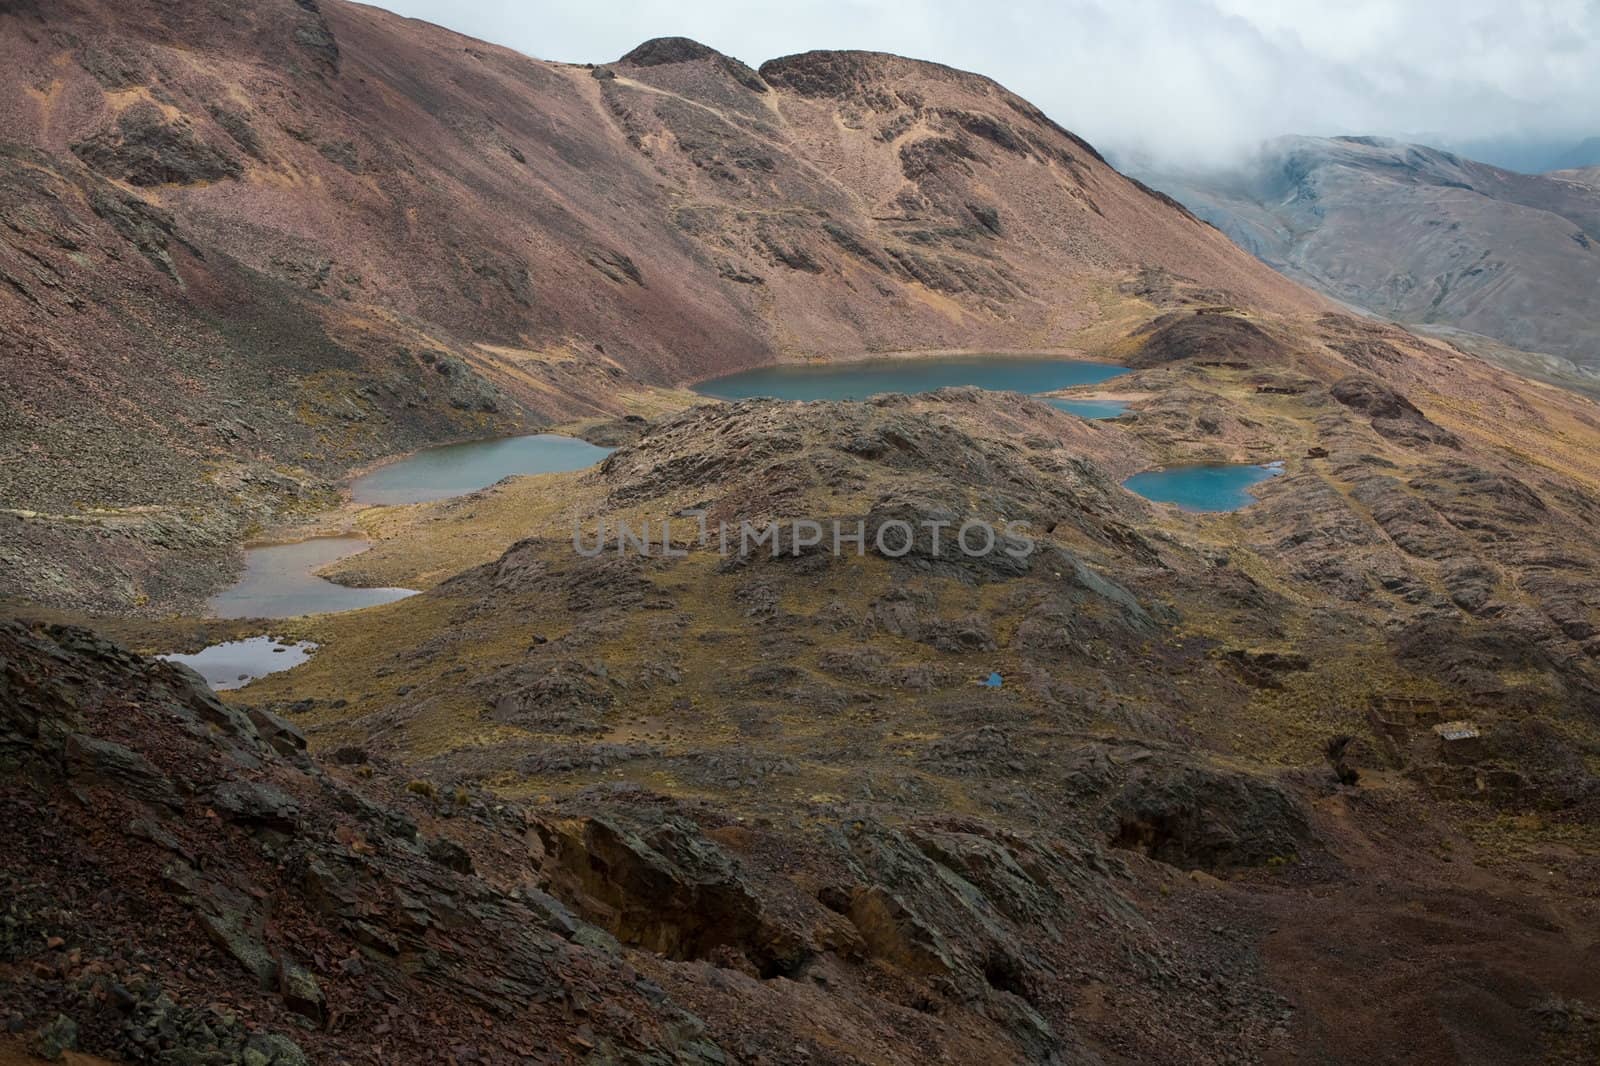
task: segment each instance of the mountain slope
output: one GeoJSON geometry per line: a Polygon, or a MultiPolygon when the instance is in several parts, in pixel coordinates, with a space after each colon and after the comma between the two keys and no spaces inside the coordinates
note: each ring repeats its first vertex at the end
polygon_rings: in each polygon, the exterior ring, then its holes
{"type": "Polygon", "coordinates": [[[1557,180],[1574,182],[1587,186],[1600,188],[1600,166],[1589,166],[1585,167],[1559,170],[1550,172],[1547,177],[1557,180]]]}
{"type": "MultiPolygon", "coordinates": [[[[1145,265],[1204,275],[1251,305],[1306,306],[1305,298],[1240,259],[1203,226],[1114,173],[1092,150],[986,79],[887,56],[819,54],[769,63],[770,82],[703,48],[642,50],[601,71],[542,63],[356,4],[210,3],[179,16],[166,6],[78,1],[30,20],[27,7],[7,16],[4,38],[13,83],[6,130],[72,183],[103,181],[168,213],[176,236],[208,256],[203,267],[285,289],[272,295],[327,328],[389,340],[409,332],[544,352],[569,348],[580,361],[601,362],[596,343],[625,371],[651,383],[682,381],[791,354],[1008,343],[1035,347],[1065,343],[1093,315],[1088,288],[1145,265]]],[[[83,271],[52,261],[60,293],[16,270],[7,310],[46,335],[83,271]]],[[[183,301],[194,256],[173,247],[175,271],[133,259],[174,316],[198,313],[183,301]]],[[[93,240],[128,251],[90,217],[93,240]]],[[[76,207],[56,188],[33,196],[76,207]]]]}
{"type": "Polygon", "coordinates": [[[59,600],[92,561],[100,606],[194,600],[248,528],[320,501],[350,468],[423,444],[587,417],[660,410],[652,389],[784,358],[906,348],[1061,348],[1122,309],[1120,289],[1155,274],[1204,277],[1214,299],[1286,311],[1319,306],[1173,204],[1114,172],[1085,144],[988,79],[882,54],[818,53],[771,62],[761,74],[689,41],[650,42],[603,69],[543,62],[343,0],[207,0],[191,4],[67,0],[0,5],[0,345],[0,522],[8,523],[4,588],[59,600]]]}
{"type": "Polygon", "coordinates": [[[0,1063],[18,1041],[129,1062],[778,1064],[1435,1062],[1501,1066],[1600,1060],[1592,923],[1600,828],[1600,408],[1403,329],[1339,314],[986,79],[893,56],[816,52],[751,67],[682,38],[650,41],[603,68],[543,64],[360,6],[330,1],[0,2],[7,149],[0,251],[5,333],[0,592],[0,851],[22,858],[0,870],[0,1063]],[[706,402],[671,386],[720,369],[866,348],[1070,348],[1126,366],[1123,415],[1094,423],[1019,395],[965,388],[854,403],[706,402]],[[431,438],[634,413],[604,463],[415,506],[324,509],[348,467],[431,438]],[[329,576],[423,591],[373,609],[269,621],[184,616],[254,522],[285,538],[342,525],[377,542],[329,576]],[[95,625],[150,655],[266,632],[318,645],[310,661],[216,697],[189,671],[38,617],[81,616],[104,608],[95,625]],[[1236,462],[1277,464],[1241,511],[1198,514],[1135,496],[1121,482],[1142,469],[1236,462]],[[784,529],[752,551],[695,538],[693,514],[784,529]],[[795,519],[863,530],[861,550],[800,540],[795,519]],[[1014,535],[973,556],[961,531],[969,519],[1014,535]],[[646,555],[622,548],[617,522],[650,529],[646,555]],[[574,550],[603,521],[614,532],[607,551],[574,550]]]}
{"type": "MultiPolygon", "coordinates": [[[[813,1010],[831,1033],[839,1003],[906,1026],[894,1005],[921,1004],[947,1024],[923,1044],[925,1060],[970,1061],[957,1041],[977,1014],[998,1031],[986,1058],[996,1062],[1420,1062],[1502,1064],[1592,1060],[1600,1034],[1586,1019],[1600,989],[1582,927],[1597,848],[1596,715],[1600,715],[1599,454],[1595,405],[1403,332],[1334,314],[1307,325],[1201,307],[1167,313],[1121,345],[1131,411],[1112,423],[1089,422],[1015,395],[958,389],[854,403],[710,403],[653,420],[640,437],[588,472],[511,480],[469,497],[363,516],[379,546],[345,565],[344,576],[429,590],[378,609],[268,625],[324,646],[309,664],[258,681],[229,699],[293,716],[318,751],[358,744],[440,783],[546,802],[571,815],[623,808],[649,826],[666,811],[715,811],[718,841],[777,915],[815,915],[814,900],[848,921],[887,993],[863,999],[848,936],[774,938],[757,922],[729,943],[658,939],[659,906],[596,880],[575,907],[633,949],[666,951],[665,972],[760,975],[764,1000],[820,984],[813,1010]],[[1154,465],[1275,460],[1285,465],[1243,512],[1195,515],[1133,496],[1119,480],[1154,465]],[[951,529],[1000,518],[1030,523],[1035,552],[967,558],[949,545],[951,529]],[[714,524],[785,522],[782,549],[695,539],[694,509],[714,524]],[[869,532],[863,553],[799,543],[785,523],[797,517],[869,532]],[[920,531],[903,556],[872,547],[893,520],[920,531]],[[653,531],[649,557],[617,547],[617,522],[653,531]],[[605,551],[585,558],[572,545],[605,519],[613,530],[605,551]],[[1454,751],[1431,727],[1463,718],[1478,737],[1454,751]]],[[[632,859],[589,844],[590,870],[629,871],[632,859]]],[[[688,1004],[709,1022],[734,1005],[718,994],[688,1004]]],[[[786,1042],[765,1055],[773,1062],[811,1062],[786,1042]]]]}
{"type": "Polygon", "coordinates": [[[1561,175],[1523,175],[1429,148],[1373,138],[1292,138],[1269,142],[1258,161],[1238,172],[1213,175],[1170,175],[1152,179],[1267,262],[1337,298],[1405,323],[1452,328],[1488,337],[1521,351],[1555,356],[1570,363],[1564,378],[1593,389],[1600,381],[1600,190],[1561,175]]]}

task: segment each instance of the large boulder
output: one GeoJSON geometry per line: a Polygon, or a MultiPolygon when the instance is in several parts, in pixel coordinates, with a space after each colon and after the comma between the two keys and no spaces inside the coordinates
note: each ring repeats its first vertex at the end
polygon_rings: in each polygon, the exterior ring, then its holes
{"type": "Polygon", "coordinates": [[[1162,756],[1142,761],[1103,810],[1102,819],[1110,843],[1116,847],[1137,851],[1159,861],[1183,868],[1216,869],[1292,861],[1312,843],[1311,828],[1299,801],[1281,785],[1258,776],[1162,756]]]}

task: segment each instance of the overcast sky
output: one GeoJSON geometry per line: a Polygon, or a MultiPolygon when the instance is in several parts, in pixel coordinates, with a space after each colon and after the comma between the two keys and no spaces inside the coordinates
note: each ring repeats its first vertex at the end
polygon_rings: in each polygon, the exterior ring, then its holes
{"type": "Polygon", "coordinates": [[[609,62],[649,36],[690,36],[756,66],[769,58],[815,48],[864,48],[930,59],[987,74],[1036,103],[1061,123],[1122,158],[1144,154],[1158,162],[1200,164],[1226,160],[1277,134],[1381,134],[1456,146],[1481,139],[1576,140],[1600,133],[1600,0],[1023,0],[980,4],[938,0],[800,0],[756,6],[721,0],[532,0],[381,0],[379,5],[551,60],[609,62]]]}

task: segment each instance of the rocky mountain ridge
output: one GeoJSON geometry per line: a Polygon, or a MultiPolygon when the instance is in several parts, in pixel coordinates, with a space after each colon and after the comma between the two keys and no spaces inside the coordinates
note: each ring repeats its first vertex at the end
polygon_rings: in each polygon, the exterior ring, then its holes
{"type": "Polygon", "coordinates": [[[242,531],[314,504],[351,468],[415,446],[570,420],[660,410],[660,388],[787,358],[907,349],[1068,347],[1116,311],[1116,290],[1146,268],[1196,276],[1252,305],[1292,308],[1315,304],[1172,204],[1117,174],[1089,147],[992,81],[930,64],[866,53],[810,53],[751,68],[689,41],[652,42],[601,68],[547,63],[343,0],[210,0],[194,5],[67,0],[0,10],[1,150],[0,322],[7,351],[0,363],[0,495],[15,567],[41,571],[28,595],[64,599],[41,552],[106,561],[94,580],[121,609],[191,597],[178,557],[225,560],[242,531]]]}
{"type": "Polygon", "coordinates": [[[1499,342],[1481,350],[1523,372],[1594,393],[1600,380],[1600,336],[1592,329],[1600,286],[1600,193],[1577,172],[1527,176],[1431,148],[1372,137],[1286,137],[1267,142],[1258,159],[1234,171],[1211,174],[1166,174],[1150,178],[1267,263],[1341,301],[1406,324],[1450,330],[1499,342]]]}

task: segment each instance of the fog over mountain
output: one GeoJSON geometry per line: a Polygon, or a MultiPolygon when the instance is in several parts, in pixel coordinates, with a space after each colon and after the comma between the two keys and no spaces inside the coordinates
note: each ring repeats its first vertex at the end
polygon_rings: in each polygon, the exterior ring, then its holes
{"type": "Polygon", "coordinates": [[[622,0],[607,5],[529,4],[513,0],[384,0],[381,6],[513,47],[541,58],[579,62],[611,60],[652,34],[690,36],[751,63],[812,48],[881,50],[930,59],[995,77],[1107,152],[1161,167],[1221,165],[1276,134],[1370,134],[1456,147],[1495,140],[1574,145],[1597,132],[1591,103],[1600,96],[1600,5],[1578,0],[1360,0],[1335,6],[1292,0],[1037,0],[978,9],[949,0],[903,0],[889,5],[852,0],[800,0],[784,7],[781,19],[757,6],[722,0],[622,0]]]}
{"type": "Polygon", "coordinates": [[[1600,195],[1590,169],[1566,169],[1547,174],[1520,174],[1437,149],[1383,138],[1281,137],[1266,143],[1259,154],[1232,170],[1185,174],[1144,172],[1143,179],[1175,197],[1271,266],[1346,303],[1413,326],[1462,330],[1538,356],[1491,350],[1484,353],[1527,373],[1593,393],[1600,387],[1600,339],[1594,309],[1600,282],[1600,195]]]}

